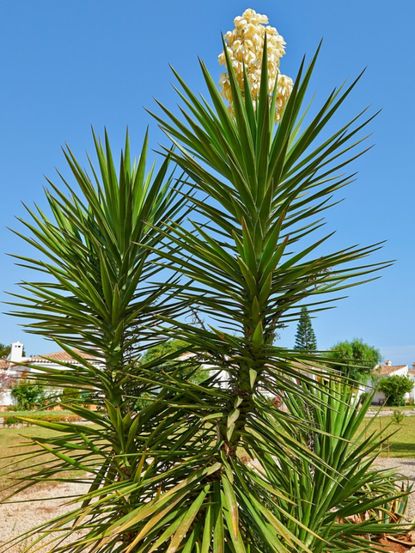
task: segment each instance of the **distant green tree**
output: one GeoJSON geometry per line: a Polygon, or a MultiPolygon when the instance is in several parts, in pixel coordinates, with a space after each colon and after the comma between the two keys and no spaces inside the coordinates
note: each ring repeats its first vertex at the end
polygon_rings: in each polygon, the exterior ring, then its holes
{"type": "Polygon", "coordinates": [[[299,322],[298,320],[297,330],[294,349],[305,352],[312,352],[317,349],[317,345],[316,338],[312,325],[310,316],[306,307],[302,307],[299,322]]]}
{"type": "Polygon", "coordinates": [[[333,346],[329,354],[329,358],[333,361],[334,368],[342,372],[350,379],[361,382],[366,382],[375,366],[380,362],[381,356],[378,349],[365,343],[358,338],[353,340],[340,342],[333,346]]]}
{"type": "MultiPolygon", "coordinates": [[[[148,363],[160,358],[160,364],[157,364],[159,368],[171,366],[173,362],[177,364],[177,356],[180,355],[180,352],[185,353],[188,345],[185,341],[176,339],[171,339],[152,347],[147,350],[141,359],[141,363],[148,363]],[[163,359],[163,358],[171,355],[171,358],[163,359]]],[[[194,372],[194,365],[191,369],[192,373],[188,375],[189,380],[194,383],[198,383],[202,381],[206,378],[208,371],[201,369],[194,372]]],[[[189,369],[188,368],[185,362],[183,362],[183,375],[185,376],[189,369]]]]}
{"type": "Polygon", "coordinates": [[[60,395],[60,402],[66,406],[81,405],[87,404],[93,401],[94,394],[85,390],[79,389],[75,387],[65,387],[62,391],[60,395]]]}
{"type": "Polygon", "coordinates": [[[43,407],[46,402],[46,394],[43,386],[34,382],[25,381],[21,381],[12,388],[11,394],[16,403],[17,410],[30,410],[43,407]]]}
{"type": "Polygon", "coordinates": [[[401,406],[405,404],[404,396],[412,390],[413,386],[412,380],[406,376],[396,375],[382,378],[379,382],[378,389],[385,394],[386,401],[386,405],[395,406],[401,406]]]}
{"type": "Polygon", "coordinates": [[[61,403],[65,404],[66,405],[76,404],[80,402],[81,390],[77,388],[71,388],[64,388],[61,393],[60,398],[61,403]]]}
{"type": "Polygon", "coordinates": [[[11,346],[10,345],[6,345],[2,343],[0,343],[0,358],[5,358],[9,355],[11,350],[11,346]]]}
{"type": "Polygon", "coordinates": [[[173,354],[182,350],[187,346],[186,342],[179,340],[171,339],[173,340],[168,340],[149,348],[144,354],[141,359],[141,363],[148,363],[158,358],[161,358],[173,354]]]}
{"type": "MultiPolygon", "coordinates": [[[[190,368],[183,359],[182,368],[177,362],[181,354],[186,352],[189,345],[184,340],[173,339],[169,339],[149,348],[140,359],[140,362],[136,368],[140,371],[140,366],[157,361],[155,365],[156,370],[166,370],[179,368],[181,376],[186,378],[193,383],[201,383],[208,375],[208,371],[204,370],[200,368],[195,370],[193,363],[190,368]]],[[[158,391],[156,390],[149,392],[140,393],[138,388],[134,385],[134,380],[128,382],[127,386],[129,395],[133,398],[140,398],[132,400],[133,407],[139,409],[143,408],[156,398],[158,391]]]]}

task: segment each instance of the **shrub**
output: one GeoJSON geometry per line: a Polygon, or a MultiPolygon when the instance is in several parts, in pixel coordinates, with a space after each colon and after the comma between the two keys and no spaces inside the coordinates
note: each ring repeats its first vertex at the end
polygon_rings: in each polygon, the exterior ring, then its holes
{"type": "Polygon", "coordinates": [[[386,405],[393,406],[403,406],[405,403],[404,395],[412,391],[414,385],[411,379],[405,376],[397,375],[394,375],[382,378],[379,382],[378,389],[385,394],[386,401],[386,405]]]}
{"type": "Polygon", "coordinates": [[[3,424],[6,426],[13,426],[18,424],[21,422],[17,416],[11,415],[6,414],[4,415],[3,416],[3,424]]]}
{"type": "Polygon", "coordinates": [[[17,410],[30,410],[43,407],[46,402],[46,395],[44,387],[38,383],[27,381],[22,381],[14,386],[12,389],[11,394],[16,403],[17,410]]]}
{"type": "Polygon", "coordinates": [[[69,406],[74,403],[76,403],[74,404],[80,403],[81,399],[82,390],[81,390],[77,388],[65,387],[60,395],[59,399],[62,404],[69,406]]]}
{"type": "Polygon", "coordinates": [[[372,395],[368,392],[364,392],[360,394],[359,400],[361,404],[367,403],[366,402],[369,396],[371,396],[372,395]]]}
{"type": "Polygon", "coordinates": [[[401,424],[405,416],[403,412],[399,410],[394,410],[392,416],[392,422],[396,424],[401,424]]]}
{"type": "Polygon", "coordinates": [[[84,390],[76,387],[64,387],[59,397],[59,401],[65,409],[65,406],[78,405],[87,405],[95,402],[96,394],[92,391],[88,390],[84,390]]]}

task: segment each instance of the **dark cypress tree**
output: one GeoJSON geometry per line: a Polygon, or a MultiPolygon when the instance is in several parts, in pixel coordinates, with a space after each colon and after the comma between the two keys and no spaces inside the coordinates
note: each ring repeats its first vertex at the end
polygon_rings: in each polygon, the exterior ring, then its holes
{"type": "Polygon", "coordinates": [[[299,322],[298,320],[297,330],[294,349],[307,352],[311,352],[317,350],[317,346],[316,337],[312,325],[310,316],[306,307],[302,307],[299,322]]]}

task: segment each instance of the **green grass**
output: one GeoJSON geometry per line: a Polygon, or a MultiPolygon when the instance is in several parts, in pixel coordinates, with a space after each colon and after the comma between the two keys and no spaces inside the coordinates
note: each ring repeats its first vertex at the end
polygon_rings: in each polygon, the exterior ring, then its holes
{"type": "Polygon", "coordinates": [[[387,433],[394,433],[382,447],[381,456],[399,457],[411,457],[415,458],[415,416],[405,416],[400,424],[394,423],[391,416],[383,416],[372,419],[367,419],[365,423],[369,425],[368,435],[370,431],[382,429],[387,429],[387,433]]]}
{"type": "MultiPolygon", "coordinates": [[[[24,436],[37,436],[44,437],[54,435],[53,431],[35,426],[20,428],[0,428],[0,492],[3,493],[6,488],[12,484],[12,477],[18,477],[24,474],[30,474],[32,461],[29,459],[21,460],[20,453],[29,452],[34,448],[25,441],[24,436]]],[[[415,457],[415,417],[411,416],[404,417],[400,424],[393,423],[390,415],[366,420],[366,424],[369,424],[371,430],[388,428],[389,432],[395,432],[382,448],[381,455],[395,457],[415,457]]],[[[52,457],[46,453],[43,457],[43,462],[48,463],[52,457]]],[[[20,412],[14,413],[8,412],[8,414],[14,414],[30,416],[27,412],[20,412]]]]}
{"type": "Polygon", "coordinates": [[[394,406],[385,406],[387,405],[381,406],[374,405],[369,409],[372,411],[378,411],[376,410],[385,411],[391,411],[389,410],[396,411],[400,411],[398,410],[405,411],[410,411],[415,410],[415,405],[394,406]]]}
{"type": "MultiPolygon", "coordinates": [[[[24,459],[20,458],[22,453],[29,453],[34,449],[26,439],[25,441],[25,436],[30,437],[32,436],[43,437],[51,436],[57,433],[44,428],[32,426],[18,429],[14,428],[4,428],[0,429],[0,492],[2,497],[8,487],[15,483],[15,479],[34,472],[33,465],[33,460],[29,458],[24,459]]],[[[52,456],[45,453],[42,457],[42,462],[48,463],[52,460],[52,456]]],[[[38,457],[35,462],[40,462],[38,457]]]]}
{"type": "Polygon", "coordinates": [[[0,413],[0,418],[4,416],[10,415],[15,416],[23,416],[28,417],[48,415],[53,414],[65,415],[69,415],[72,413],[68,410],[28,410],[24,411],[14,410],[8,410],[0,413]]]}
{"type": "Polygon", "coordinates": [[[30,424],[23,421],[19,421],[18,417],[23,417],[50,422],[57,422],[66,421],[75,422],[81,420],[79,416],[74,414],[69,411],[59,410],[54,411],[50,410],[51,411],[8,411],[0,414],[3,419],[3,424],[6,426],[12,426],[20,424],[30,424]]]}
{"type": "Polygon", "coordinates": [[[25,441],[24,438],[25,436],[29,437],[34,436],[46,437],[52,435],[56,435],[56,432],[51,431],[48,429],[32,426],[34,427],[26,427],[22,429],[5,428],[0,430],[0,448],[3,457],[4,451],[10,448],[15,448],[19,446],[25,441]]]}

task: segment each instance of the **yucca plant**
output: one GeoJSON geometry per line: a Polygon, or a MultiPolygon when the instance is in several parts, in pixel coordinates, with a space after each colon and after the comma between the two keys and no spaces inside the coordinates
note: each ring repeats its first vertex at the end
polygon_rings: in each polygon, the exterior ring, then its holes
{"type": "MultiPolygon", "coordinates": [[[[316,113],[305,122],[303,104],[318,54],[308,64],[302,63],[284,112],[278,114],[278,80],[270,87],[268,79],[268,50],[265,36],[259,94],[254,98],[247,67],[243,68],[242,88],[226,43],[224,48],[231,98],[231,110],[222,98],[214,81],[203,62],[201,68],[208,92],[208,99],[196,95],[176,71],[181,102],[180,117],[160,103],[162,115],[153,114],[175,147],[172,157],[194,183],[195,197],[189,200],[195,212],[190,230],[172,225],[165,233],[172,246],[165,254],[167,265],[174,267],[193,282],[178,294],[210,318],[210,327],[202,329],[176,322],[182,337],[226,380],[228,394],[211,398],[203,429],[210,429],[210,458],[218,463],[215,474],[200,478],[178,510],[187,525],[179,537],[184,550],[279,551],[310,550],[308,535],[322,541],[289,504],[298,500],[294,489],[288,494],[279,486],[277,475],[281,470],[280,458],[296,471],[297,461],[311,467],[322,463],[310,445],[298,440],[289,427],[306,427],[314,422],[304,413],[291,413],[288,425],[277,424],[283,415],[262,399],[264,394],[302,396],[305,402],[315,402],[316,396],[304,394],[303,382],[312,388],[320,386],[312,377],[324,364],[324,358],[288,350],[274,344],[275,332],[281,326],[299,317],[299,303],[315,312],[325,308],[330,295],[369,278],[368,274],[385,265],[359,261],[378,249],[379,245],[347,248],[327,254],[328,235],[321,235],[321,213],[333,203],[333,194],[350,182],[352,175],[344,174],[344,168],[363,153],[361,131],[372,119],[361,113],[332,134],[328,134],[328,125],[354,87],[358,79],[347,88],[334,90],[316,113]],[[255,462],[256,470],[242,462],[245,454],[255,462]],[[288,520],[304,533],[293,532],[288,520]]],[[[343,535],[340,539],[344,550],[355,550],[354,541],[343,535]]],[[[200,415],[208,408],[199,401],[189,411],[200,415]]]]}
{"type": "Polygon", "coordinates": [[[372,467],[382,445],[388,438],[388,430],[374,430],[373,419],[369,422],[364,418],[374,396],[370,393],[363,402],[347,384],[332,378],[321,388],[311,387],[306,384],[302,385],[303,396],[288,394],[285,398],[288,414],[287,418],[280,418],[280,422],[286,430],[294,433],[299,441],[308,445],[321,461],[313,466],[305,461],[299,461],[293,471],[293,459],[279,458],[280,470],[272,475],[274,485],[288,497],[296,497],[293,505],[285,505],[294,519],[284,521],[288,528],[300,538],[315,553],[332,551],[338,553],[345,550],[366,551],[368,547],[367,538],[371,536],[374,540],[385,532],[384,523],[389,523],[389,531],[404,531],[397,523],[402,522],[410,487],[401,485],[397,476],[392,472],[372,467]],[[290,416],[311,421],[315,428],[293,428],[290,416]],[[292,520],[301,520],[307,528],[302,528],[292,520]],[[304,397],[313,398],[315,402],[304,401],[304,397]]]}
{"type": "MultiPolygon", "coordinates": [[[[50,259],[23,259],[23,263],[48,274],[46,282],[25,283],[19,313],[29,318],[28,329],[55,339],[79,361],[81,368],[67,367],[46,376],[57,384],[95,390],[101,412],[91,414],[81,407],[68,406],[94,425],[48,424],[60,434],[37,443],[56,458],[56,464],[39,470],[32,480],[56,478],[69,468],[80,473],[90,488],[70,512],[41,527],[44,536],[58,534],[51,551],[128,553],[177,552],[220,553],[318,551],[360,551],[362,527],[345,523],[347,532],[329,532],[326,513],[318,521],[304,516],[302,489],[282,483],[282,467],[296,474],[326,475],[335,488],[340,466],[314,446],[321,434],[332,449],[352,435],[327,434],[327,422],[337,397],[335,390],[323,389],[324,356],[287,350],[273,343],[279,327],[298,318],[302,305],[315,312],[324,309],[342,289],[372,278],[371,273],[387,265],[364,260],[380,246],[354,246],[327,254],[327,236],[320,235],[322,212],[335,202],[331,196],[352,179],[340,171],[360,155],[360,131],[371,121],[362,113],[330,135],[327,127],[355,85],[333,91],[307,124],[303,105],[317,55],[307,67],[303,61],[284,110],[276,76],[270,87],[268,50],[265,31],[259,90],[255,95],[247,67],[236,77],[227,47],[224,52],[231,103],[228,107],[204,64],[200,63],[209,95],[208,100],[198,97],[176,72],[183,104],[179,117],[160,104],[164,115],[154,115],[174,145],[155,179],[144,179],[143,160],[132,170],[124,154],[117,177],[108,143],[105,152],[97,142],[101,174],[93,184],[69,151],[66,156],[84,199],[71,191],[69,197],[52,185],[53,194],[48,194],[54,219],[33,213],[24,238],[50,259]],[[170,338],[183,340],[190,354],[181,359],[180,351],[140,364],[139,353],[151,343],[170,338]],[[162,187],[169,158],[176,162],[192,185],[191,192],[162,187]],[[179,315],[189,309],[208,319],[196,326],[179,315]],[[103,360],[99,369],[77,354],[74,347],[103,360]],[[286,412],[276,408],[274,398],[300,407],[286,412]],[[152,282],[158,273],[173,275],[165,285],[152,282]],[[183,221],[183,201],[195,214],[183,221]],[[200,382],[191,376],[203,367],[207,376],[200,382]],[[328,416],[315,417],[317,407],[328,416]],[[69,542],[58,541],[76,531],[69,542]],[[143,393],[147,401],[136,404],[143,393]]],[[[369,464],[362,455],[346,474],[352,479],[350,501],[362,490],[369,464]]],[[[342,516],[344,469],[331,504],[342,516]]],[[[373,491],[359,496],[359,512],[374,510],[373,491]]],[[[396,529],[378,516],[373,525],[373,533],[396,529]]],[[[379,474],[377,490],[386,484],[379,474]]],[[[397,494],[384,497],[385,506],[397,494]]],[[[314,489],[314,501],[322,499],[314,489]]]]}
{"type": "MultiPolygon", "coordinates": [[[[42,280],[21,283],[22,293],[14,295],[15,314],[28,320],[24,325],[29,331],[52,339],[78,363],[60,362],[61,369],[36,368],[36,380],[58,388],[86,392],[98,410],[92,411],[81,402],[70,402],[65,406],[91,425],[31,421],[58,433],[49,439],[34,437],[32,441],[39,448],[29,469],[30,475],[19,475],[20,490],[41,480],[55,482],[80,480],[87,484],[90,492],[107,487],[111,490],[113,514],[120,516],[129,512],[131,496],[117,495],[116,484],[138,478],[144,462],[145,433],[153,431],[145,415],[139,415],[134,406],[140,394],[153,393],[154,385],[150,382],[135,383],[133,401],[131,397],[130,374],[137,370],[142,352],[162,339],[155,329],[158,315],[178,315],[183,308],[183,302],[171,298],[169,278],[175,277],[165,273],[157,284],[151,284],[159,270],[152,261],[151,249],[161,242],[160,230],[167,221],[179,221],[185,212],[183,196],[177,194],[183,183],[176,180],[167,158],[158,170],[145,168],[149,140],[146,135],[138,160],[131,160],[128,134],[117,173],[107,133],[104,146],[94,134],[98,169],[90,161],[90,174],[83,169],[69,148],[64,151],[77,191],[61,174],[64,190],[49,180],[50,189],[46,192],[50,213],[27,208],[29,219],[21,220],[28,233],[16,232],[40,254],[34,257],[16,256],[19,264],[42,276],[42,280]],[[42,453],[51,455],[54,460],[46,465],[42,453]]],[[[103,516],[107,521],[113,518],[106,505],[103,516]]],[[[90,500],[86,497],[82,504],[84,510],[89,511],[90,500]]],[[[155,364],[150,362],[146,364],[149,372],[155,364]]],[[[68,521],[78,519],[78,511],[68,521]]],[[[98,507],[92,518],[97,522],[98,507]]],[[[55,542],[52,549],[59,550],[55,542]]]]}

